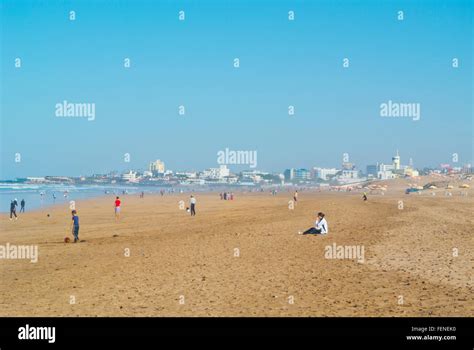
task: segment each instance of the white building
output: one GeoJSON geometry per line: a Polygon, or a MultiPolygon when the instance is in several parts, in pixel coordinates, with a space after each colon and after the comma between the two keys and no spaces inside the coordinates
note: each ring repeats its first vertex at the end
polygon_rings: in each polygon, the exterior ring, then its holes
{"type": "Polygon", "coordinates": [[[313,170],[315,178],[318,178],[324,180],[328,180],[328,176],[331,175],[337,175],[335,174],[339,171],[337,169],[333,168],[324,168],[314,167],[313,170]]]}
{"type": "Polygon", "coordinates": [[[137,173],[130,170],[129,172],[122,175],[122,179],[129,182],[136,182],[137,180],[137,173]]]}
{"type": "Polygon", "coordinates": [[[340,174],[341,175],[337,175],[336,178],[339,182],[344,183],[351,183],[360,181],[359,174],[358,170],[342,170],[340,174]]]}
{"type": "Polygon", "coordinates": [[[194,178],[187,178],[186,180],[179,182],[183,185],[203,185],[205,184],[205,180],[204,179],[194,178]]]}
{"type": "Polygon", "coordinates": [[[395,170],[399,170],[400,168],[400,158],[398,150],[397,149],[396,155],[392,157],[392,162],[394,169],[395,170]]]}
{"type": "Polygon", "coordinates": [[[393,164],[385,164],[381,163],[379,166],[378,171],[387,172],[387,171],[391,171],[395,170],[395,168],[393,164]]]}
{"type": "Polygon", "coordinates": [[[381,180],[393,179],[397,176],[390,170],[384,170],[386,171],[379,170],[377,173],[377,178],[381,180]]]}
{"type": "Polygon", "coordinates": [[[197,178],[197,173],[195,172],[176,172],[175,176],[180,176],[188,178],[197,178]]]}
{"type": "Polygon", "coordinates": [[[222,165],[218,168],[212,168],[204,170],[203,175],[205,178],[216,179],[222,179],[230,175],[230,169],[228,169],[226,165],[222,165]]]}
{"type": "Polygon", "coordinates": [[[149,166],[149,171],[151,171],[153,173],[164,173],[165,171],[165,164],[161,160],[157,160],[155,161],[150,163],[149,166]]]}

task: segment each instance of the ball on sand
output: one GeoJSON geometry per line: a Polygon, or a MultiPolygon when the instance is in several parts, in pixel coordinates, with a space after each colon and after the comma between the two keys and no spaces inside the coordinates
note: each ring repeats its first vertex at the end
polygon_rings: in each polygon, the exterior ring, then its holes
{"type": "Polygon", "coordinates": [[[64,239],[64,243],[69,243],[70,242],[70,238],[69,237],[65,237],[64,239]]]}

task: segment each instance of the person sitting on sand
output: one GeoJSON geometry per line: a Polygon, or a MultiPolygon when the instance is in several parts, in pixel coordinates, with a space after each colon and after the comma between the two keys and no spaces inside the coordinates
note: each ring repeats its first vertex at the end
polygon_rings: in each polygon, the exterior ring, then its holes
{"type": "Polygon", "coordinates": [[[79,240],[78,234],[79,232],[79,217],[77,216],[77,212],[76,210],[72,210],[72,213],[71,230],[74,237],[74,243],[78,242],[79,240]]]}
{"type": "Polygon", "coordinates": [[[320,211],[317,215],[318,217],[315,223],[315,226],[314,226],[302,233],[305,234],[323,234],[323,235],[328,233],[328,224],[325,218],[325,214],[321,212],[320,211]]]}

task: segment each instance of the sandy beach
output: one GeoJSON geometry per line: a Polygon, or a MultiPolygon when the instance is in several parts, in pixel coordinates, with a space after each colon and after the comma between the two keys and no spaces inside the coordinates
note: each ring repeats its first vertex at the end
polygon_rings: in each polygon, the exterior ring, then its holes
{"type": "Polygon", "coordinates": [[[471,316],[474,312],[474,220],[473,216],[474,192],[466,188],[467,196],[462,196],[458,187],[451,190],[453,196],[444,196],[445,189],[405,195],[406,180],[391,181],[385,195],[370,195],[367,202],[361,201],[361,193],[301,191],[294,211],[287,208],[293,192],[284,192],[272,197],[269,193],[236,193],[233,201],[220,201],[218,193],[197,193],[197,214],[194,218],[179,208],[179,200],[189,201],[189,194],[122,196],[122,216],[119,222],[114,220],[112,196],[76,202],[81,226],[79,238],[85,242],[75,244],[62,242],[65,236],[70,236],[70,209],[65,204],[20,215],[18,221],[10,221],[5,213],[0,218],[0,244],[38,245],[39,257],[37,264],[26,260],[0,260],[0,308],[2,316],[471,316]],[[325,257],[325,247],[333,245],[364,246],[364,262],[353,259],[329,259],[325,257]],[[324,211],[330,227],[327,236],[303,235],[297,234],[312,226],[317,211],[324,211]],[[399,208],[399,200],[403,200],[403,209],[399,208]]]}

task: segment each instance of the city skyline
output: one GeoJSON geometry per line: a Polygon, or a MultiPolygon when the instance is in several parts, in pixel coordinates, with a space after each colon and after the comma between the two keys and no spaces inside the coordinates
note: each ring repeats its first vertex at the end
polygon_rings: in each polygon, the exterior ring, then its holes
{"type": "MultiPolygon", "coordinates": [[[[224,166],[229,170],[231,174],[237,174],[248,171],[253,171],[259,173],[279,174],[282,175],[289,170],[300,170],[315,171],[316,169],[341,171],[349,165],[352,170],[368,175],[368,168],[372,167],[387,166],[395,165],[395,158],[398,163],[398,168],[403,167],[411,168],[415,170],[432,169],[440,169],[449,167],[453,169],[462,169],[466,167],[472,168],[472,164],[460,162],[457,159],[450,163],[439,163],[435,166],[428,166],[420,167],[414,166],[411,158],[407,161],[402,158],[398,150],[391,156],[390,160],[384,161],[377,161],[361,166],[350,161],[350,158],[343,159],[338,165],[332,166],[322,166],[315,164],[308,166],[285,167],[279,170],[271,170],[260,168],[254,168],[244,165],[216,164],[213,166],[196,169],[185,168],[173,169],[168,168],[163,160],[158,159],[148,161],[147,165],[143,165],[140,167],[125,167],[121,169],[110,169],[104,172],[94,172],[87,174],[78,174],[74,175],[60,174],[29,174],[15,178],[3,179],[0,178],[0,181],[10,181],[29,177],[62,176],[77,178],[85,176],[88,177],[98,175],[109,175],[114,173],[118,175],[123,175],[132,172],[137,172],[142,174],[154,172],[161,173],[182,173],[189,172],[202,173],[210,169],[215,169],[224,166]],[[160,167],[158,171],[157,165],[160,167]]],[[[459,155],[453,154],[453,159],[459,155]]]]}

